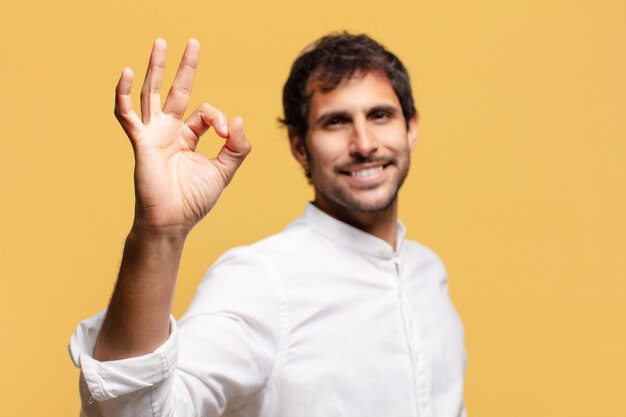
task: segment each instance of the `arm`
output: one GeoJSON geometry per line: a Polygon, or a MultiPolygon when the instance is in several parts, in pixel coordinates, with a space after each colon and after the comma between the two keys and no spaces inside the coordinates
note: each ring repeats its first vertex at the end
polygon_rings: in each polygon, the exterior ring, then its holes
{"type": "Polygon", "coordinates": [[[132,109],[130,92],[133,79],[132,70],[125,68],[117,85],[115,114],[131,142],[135,157],[135,189],[136,201],[134,222],[126,241],[118,279],[108,310],[94,349],[94,359],[111,360],[137,356],[151,352],[167,339],[169,332],[169,318],[176,277],[184,243],[189,232],[211,209],[251,148],[244,135],[241,119],[237,118],[229,123],[223,113],[207,104],[200,105],[184,122],[182,118],[188,105],[199,54],[199,43],[193,39],[189,41],[170,91],[162,109],[160,105],[160,90],[165,60],[166,46],[164,41],[158,39],[154,44],[141,94],[141,120],[132,109]],[[215,158],[209,159],[195,151],[199,139],[211,126],[226,142],[215,158]]]}

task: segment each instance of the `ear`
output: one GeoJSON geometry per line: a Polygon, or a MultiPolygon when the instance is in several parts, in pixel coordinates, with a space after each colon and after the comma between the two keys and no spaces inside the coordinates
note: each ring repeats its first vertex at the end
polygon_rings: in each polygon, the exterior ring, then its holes
{"type": "Polygon", "coordinates": [[[289,132],[289,137],[291,150],[292,154],[301,166],[306,167],[308,164],[308,160],[307,151],[304,142],[297,136],[289,132]]]}
{"type": "Polygon", "coordinates": [[[407,137],[408,143],[410,150],[413,150],[418,140],[418,120],[416,115],[409,120],[407,132],[407,137]]]}

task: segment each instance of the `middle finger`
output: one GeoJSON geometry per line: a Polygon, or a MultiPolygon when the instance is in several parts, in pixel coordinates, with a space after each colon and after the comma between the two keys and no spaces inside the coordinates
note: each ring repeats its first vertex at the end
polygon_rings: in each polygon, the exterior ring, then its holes
{"type": "Polygon", "coordinates": [[[163,112],[171,114],[178,119],[182,118],[189,103],[196,70],[199,58],[199,50],[200,46],[198,41],[194,39],[190,39],[188,43],[182,58],[174,81],[164,105],[163,112]]]}
{"type": "Polygon", "coordinates": [[[161,105],[160,100],[160,92],[165,64],[167,44],[163,39],[156,39],[153,46],[144,82],[142,87],[141,98],[141,104],[142,122],[148,123],[152,115],[159,113],[161,105]]]}

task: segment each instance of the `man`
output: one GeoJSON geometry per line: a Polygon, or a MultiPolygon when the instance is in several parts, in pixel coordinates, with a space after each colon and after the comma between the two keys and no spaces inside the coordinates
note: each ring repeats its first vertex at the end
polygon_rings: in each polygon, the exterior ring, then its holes
{"type": "Polygon", "coordinates": [[[159,96],[165,53],[165,42],[156,40],[141,95],[141,119],[133,112],[129,94],[133,76],[129,69],[124,70],[117,87],[116,114],[133,145],[136,161],[135,177],[136,197],[135,221],[127,239],[118,280],[108,310],[80,324],[70,343],[73,360],[81,369],[82,416],[316,416],[465,416],[462,393],[465,357],[461,324],[448,297],[445,270],[435,254],[419,244],[404,240],[404,228],[397,220],[397,193],[409,169],[410,153],[417,141],[417,119],[407,73],[399,59],[367,36],[342,33],[321,38],[297,59],[284,89],[285,123],[294,157],[304,167],[316,194],[302,216],[280,233],[252,245],[229,251],[209,270],[184,318],[177,324],[170,316],[170,306],[183,243],[191,228],[208,213],[250,149],[239,117],[229,122],[225,114],[204,103],[183,122],[198,59],[198,42],[190,41],[162,110],[159,96]],[[216,158],[210,160],[194,151],[199,138],[211,126],[226,142],[216,158]]]}

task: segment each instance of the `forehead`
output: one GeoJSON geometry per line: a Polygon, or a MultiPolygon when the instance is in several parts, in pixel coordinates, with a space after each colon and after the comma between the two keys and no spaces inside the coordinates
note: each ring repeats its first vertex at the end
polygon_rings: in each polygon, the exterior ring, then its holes
{"type": "Polygon", "coordinates": [[[309,120],[315,119],[316,115],[330,111],[337,111],[354,112],[369,109],[375,106],[382,105],[392,106],[400,108],[400,102],[388,78],[383,74],[377,71],[363,73],[358,73],[348,78],[343,79],[335,88],[329,91],[323,91],[319,82],[314,80],[309,83],[308,90],[313,92],[310,101],[309,120]]]}

